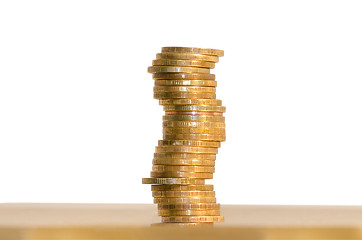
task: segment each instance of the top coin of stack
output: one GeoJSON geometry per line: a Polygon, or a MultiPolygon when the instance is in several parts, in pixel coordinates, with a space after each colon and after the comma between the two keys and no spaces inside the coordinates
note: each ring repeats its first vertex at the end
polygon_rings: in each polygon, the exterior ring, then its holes
{"type": "Polygon", "coordinates": [[[159,214],[162,218],[162,222],[177,223],[203,223],[222,222],[223,218],[220,214],[220,205],[216,203],[215,193],[212,185],[205,185],[205,179],[212,179],[215,168],[216,155],[220,146],[220,142],[225,140],[225,120],[223,116],[225,109],[221,101],[216,99],[216,86],[215,75],[209,72],[224,54],[223,50],[200,48],[174,47],[163,47],[162,52],[157,54],[148,70],[152,74],[155,81],[154,96],[164,108],[165,114],[163,118],[163,140],[160,140],[154,155],[151,178],[143,178],[143,184],[154,184],[152,187],[154,202],[158,204],[159,214]]]}

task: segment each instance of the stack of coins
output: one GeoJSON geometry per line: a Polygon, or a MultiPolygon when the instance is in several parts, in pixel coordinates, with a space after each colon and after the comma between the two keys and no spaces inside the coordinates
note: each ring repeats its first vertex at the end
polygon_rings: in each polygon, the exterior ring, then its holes
{"type": "Polygon", "coordinates": [[[158,204],[158,211],[163,223],[204,223],[223,222],[224,218],[220,214],[220,206],[216,201],[213,185],[205,185],[205,179],[212,179],[215,168],[216,155],[221,141],[225,141],[225,120],[223,114],[225,110],[221,101],[216,99],[216,86],[215,75],[210,73],[210,69],[214,68],[220,57],[224,54],[222,50],[198,48],[174,47],[163,47],[162,52],[157,54],[152,66],[148,68],[148,72],[152,74],[155,81],[154,92],[154,98],[159,99],[159,103],[163,106],[165,113],[163,117],[163,140],[159,141],[154,154],[153,165],[150,178],[143,178],[143,184],[154,184],[151,186],[154,203],[158,204]]]}

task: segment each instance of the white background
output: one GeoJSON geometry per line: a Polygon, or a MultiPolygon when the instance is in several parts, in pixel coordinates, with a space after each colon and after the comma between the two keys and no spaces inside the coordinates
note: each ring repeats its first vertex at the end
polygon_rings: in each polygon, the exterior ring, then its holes
{"type": "Polygon", "coordinates": [[[152,203],[150,186],[141,184],[141,177],[148,177],[151,169],[154,147],[162,136],[162,109],[153,98],[153,79],[146,69],[163,46],[181,46],[218,48],[226,51],[214,71],[218,82],[217,95],[226,107],[227,140],[219,151],[214,181],[218,202],[225,204],[362,204],[361,184],[362,140],[362,7],[361,1],[139,1],[0,1],[0,202],[85,202],[152,203]]]}

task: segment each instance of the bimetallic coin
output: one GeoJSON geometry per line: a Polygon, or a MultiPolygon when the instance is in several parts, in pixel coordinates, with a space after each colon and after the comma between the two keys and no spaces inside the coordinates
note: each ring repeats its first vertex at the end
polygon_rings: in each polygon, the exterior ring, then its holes
{"type": "Polygon", "coordinates": [[[152,167],[152,171],[157,172],[169,172],[173,171],[192,172],[199,172],[214,173],[215,171],[215,167],[207,166],[179,166],[161,165],[153,165],[152,167]]]}
{"type": "Polygon", "coordinates": [[[155,86],[154,89],[154,93],[165,92],[188,92],[192,93],[195,92],[205,92],[214,93],[216,92],[216,88],[214,87],[207,87],[189,86],[155,86]]]}
{"type": "Polygon", "coordinates": [[[199,54],[185,53],[157,53],[156,58],[157,59],[175,59],[190,60],[194,60],[210,62],[216,63],[219,61],[219,57],[210,55],[199,54]]]}
{"type": "Polygon", "coordinates": [[[221,135],[225,135],[225,128],[205,128],[201,127],[197,128],[190,128],[184,127],[184,128],[166,127],[168,128],[163,128],[163,134],[210,134],[221,135]]]}
{"type": "Polygon", "coordinates": [[[202,122],[184,121],[166,121],[168,122],[163,122],[163,127],[168,128],[172,127],[175,128],[225,128],[225,123],[221,122],[202,122]]]}
{"type": "MultiPolygon", "coordinates": [[[[214,187],[213,185],[152,185],[151,187],[151,191],[213,191],[214,187]]],[[[166,207],[165,209],[167,209],[166,207]]]]}
{"type": "Polygon", "coordinates": [[[215,87],[217,86],[217,82],[214,80],[155,80],[155,85],[158,86],[198,86],[211,87],[215,87]]]}
{"type": "Polygon", "coordinates": [[[190,159],[153,159],[153,164],[158,165],[176,165],[193,166],[215,166],[215,160],[208,160],[190,159]]]}
{"type": "MultiPolygon", "coordinates": [[[[158,143],[159,146],[189,146],[208,147],[215,147],[217,148],[221,146],[222,145],[218,142],[197,141],[183,140],[159,140],[158,143]]],[[[197,123],[203,123],[201,122],[194,122],[197,123]]],[[[172,123],[171,121],[170,123],[172,123]]]]}
{"type": "Polygon", "coordinates": [[[215,80],[215,76],[214,74],[196,73],[153,73],[153,79],[166,79],[170,80],[179,79],[198,80],[215,80]]]}
{"type": "Polygon", "coordinates": [[[158,215],[161,216],[220,216],[220,210],[218,209],[200,210],[165,210],[161,209],[159,210],[158,211],[158,215]]]}
{"type": "Polygon", "coordinates": [[[184,222],[186,223],[191,222],[195,222],[199,223],[204,222],[222,222],[224,221],[224,217],[222,216],[170,216],[168,217],[162,217],[162,222],[184,222]]]}
{"type": "Polygon", "coordinates": [[[204,173],[186,172],[157,172],[151,171],[150,176],[156,178],[189,178],[208,179],[212,179],[213,177],[213,173],[204,173]]]}
{"type": "Polygon", "coordinates": [[[193,53],[200,54],[211,55],[220,57],[224,56],[224,50],[206,48],[202,48],[186,47],[163,47],[162,49],[162,53],[193,53]]]}
{"type": "Polygon", "coordinates": [[[162,99],[158,101],[160,105],[209,105],[220,106],[222,105],[222,101],[217,99],[162,99]]]}
{"type": "MultiPolygon", "coordinates": [[[[196,210],[215,209],[220,209],[220,204],[216,203],[200,203],[196,204],[158,204],[158,209],[178,210],[185,210],[187,209],[192,210],[196,210]]],[[[167,186],[169,185],[164,185],[167,186]]],[[[181,185],[176,185],[179,186],[181,185]]]]}
{"type": "Polygon", "coordinates": [[[180,139],[191,140],[196,140],[213,141],[225,141],[226,139],[225,135],[219,134],[221,135],[211,134],[163,134],[163,139],[168,140],[176,140],[180,139]]]}
{"type": "Polygon", "coordinates": [[[224,113],[226,109],[224,106],[220,106],[202,105],[167,105],[163,107],[164,111],[201,111],[216,112],[220,112],[224,113]]]}
{"type": "Polygon", "coordinates": [[[143,178],[142,181],[143,184],[178,184],[185,185],[189,184],[194,185],[203,184],[205,183],[204,179],[188,178],[143,178]]]}
{"type": "Polygon", "coordinates": [[[164,72],[171,73],[175,72],[176,73],[182,72],[183,73],[201,73],[208,74],[210,73],[210,69],[205,68],[191,67],[183,67],[165,66],[150,66],[152,67],[148,67],[148,72],[151,73],[164,72]]]}
{"type": "Polygon", "coordinates": [[[216,154],[218,153],[218,149],[216,148],[198,147],[188,146],[156,146],[156,152],[160,153],[163,152],[170,152],[189,153],[199,153],[212,154],[216,154]]]}
{"type": "Polygon", "coordinates": [[[213,191],[153,191],[152,194],[153,197],[179,197],[177,198],[183,197],[181,198],[188,197],[215,197],[215,192],[213,191]]]}
{"type": "Polygon", "coordinates": [[[154,203],[157,204],[187,204],[204,203],[216,203],[216,198],[214,197],[197,197],[195,198],[154,198],[154,203]]]}
{"type": "Polygon", "coordinates": [[[188,153],[154,153],[154,158],[157,159],[190,159],[207,160],[216,160],[216,154],[206,154],[188,153]]]}
{"type": "Polygon", "coordinates": [[[216,98],[216,94],[215,93],[207,92],[154,92],[153,96],[154,96],[155,99],[161,99],[176,98],[176,99],[180,98],[184,98],[195,99],[200,98],[211,99],[216,98]]]}
{"type": "Polygon", "coordinates": [[[215,67],[215,63],[210,62],[193,60],[189,60],[163,59],[155,59],[157,60],[153,60],[152,65],[155,66],[175,66],[192,67],[196,67],[207,68],[211,69],[215,67]]]}
{"type": "Polygon", "coordinates": [[[198,121],[215,122],[225,122],[225,117],[223,116],[214,116],[196,115],[167,115],[163,116],[163,121],[198,121]]]}

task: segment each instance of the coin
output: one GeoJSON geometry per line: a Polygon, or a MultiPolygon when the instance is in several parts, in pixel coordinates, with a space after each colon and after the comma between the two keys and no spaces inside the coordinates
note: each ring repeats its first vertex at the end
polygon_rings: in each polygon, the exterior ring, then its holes
{"type": "Polygon", "coordinates": [[[187,204],[204,203],[216,203],[216,198],[214,197],[196,197],[194,198],[154,198],[154,203],[157,204],[187,204]]]}
{"type": "Polygon", "coordinates": [[[199,54],[212,55],[220,57],[224,56],[224,51],[222,50],[206,48],[202,48],[186,47],[163,47],[162,49],[162,53],[168,52],[175,53],[195,53],[199,54]]]}
{"type": "Polygon", "coordinates": [[[169,222],[171,223],[166,223],[160,222],[162,223],[153,223],[149,226],[154,227],[169,227],[173,228],[177,227],[190,228],[201,228],[210,227],[214,227],[214,223],[213,222],[201,223],[175,223],[169,222]]]}
{"type": "Polygon", "coordinates": [[[189,172],[159,172],[151,171],[150,176],[156,178],[191,178],[208,179],[212,179],[213,177],[213,173],[209,173],[189,172]]]}
{"type": "Polygon", "coordinates": [[[190,93],[199,92],[205,92],[214,93],[216,92],[216,88],[214,87],[207,87],[189,86],[155,86],[154,89],[154,93],[165,92],[186,92],[190,93]]]}
{"type": "Polygon", "coordinates": [[[153,171],[158,172],[167,172],[174,171],[193,172],[200,172],[213,173],[215,172],[215,168],[210,166],[179,166],[161,165],[153,165],[152,168],[153,171]]]}
{"type": "Polygon", "coordinates": [[[166,121],[168,122],[163,122],[163,127],[166,128],[172,127],[177,128],[225,128],[225,123],[221,122],[203,122],[185,121],[166,121]]]}
{"type": "Polygon", "coordinates": [[[225,122],[225,117],[223,116],[211,116],[199,115],[201,116],[195,115],[167,115],[163,116],[163,121],[197,121],[216,122],[225,122]]]}
{"type": "Polygon", "coordinates": [[[163,128],[163,133],[166,134],[210,134],[221,135],[225,135],[225,128],[206,128],[202,127],[194,128],[182,127],[184,128],[166,127],[168,128],[163,128]]]}
{"type": "Polygon", "coordinates": [[[155,66],[174,66],[193,67],[210,68],[214,68],[215,67],[215,63],[203,61],[192,60],[188,60],[170,59],[155,59],[157,60],[153,60],[152,65],[155,66]]]}
{"type": "Polygon", "coordinates": [[[166,217],[162,217],[162,222],[199,222],[197,223],[204,222],[222,222],[224,221],[224,217],[222,216],[172,216],[166,217]]]}
{"type": "Polygon", "coordinates": [[[211,105],[220,106],[222,105],[222,101],[217,99],[162,99],[158,101],[160,105],[211,105]]]}
{"type": "Polygon", "coordinates": [[[207,92],[154,92],[154,95],[153,95],[155,99],[159,99],[176,98],[187,98],[192,99],[203,98],[207,99],[208,97],[209,99],[216,98],[216,94],[215,93],[207,92]]]}
{"type": "Polygon", "coordinates": [[[179,73],[179,72],[186,73],[204,73],[208,74],[210,73],[210,69],[205,68],[191,67],[184,67],[166,66],[150,66],[152,67],[148,67],[148,72],[151,73],[163,72],[172,73],[174,72],[179,73]]]}
{"type": "Polygon", "coordinates": [[[169,210],[160,209],[158,212],[159,216],[219,216],[220,214],[220,210],[218,209],[198,210],[169,210]]]}
{"type": "Polygon", "coordinates": [[[210,55],[199,54],[185,53],[157,53],[156,58],[157,59],[173,59],[192,60],[205,61],[209,62],[213,62],[215,63],[219,61],[219,57],[210,55]]]}
{"type": "Polygon", "coordinates": [[[211,134],[163,134],[163,139],[168,140],[176,140],[180,139],[195,140],[214,141],[225,141],[226,138],[225,135],[219,134],[221,135],[211,134]]]}
{"type": "Polygon", "coordinates": [[[213,116],[221,116],[224,114],[220,112],[211,112],[195,111],[167,111],[166,110],[165,115],[202,115],[206,116],[204,115],[213,116]]]}
{"type": "Polygon", "coordinates": [[[194,185],[200,184],[204,184],[204,179],[186,178],[143,178],[142,181],[143,184],[180,184],[185,185],[190,184],[194,185]]]}
{"type": "Polygon", "coordinates": [[[213,191],[214,187],[213,185],[152,185],[151,187],[151,191],[213,191]]]}
{"type": "Polygon", "coordinates": [[[154,158],[157,159],[190,159],[207,160],[216,160],[216,154],[207,154],[189,153],[154,153],[154,158]]]}
{"type": "MultiPolygon", "coordinates": [[[[159,146],[189,146],[208,147],[216,147],[216,148],[220,147],[220,143],[218,142],[211,142],[186,140],[159,140],[158,143],[159,146]]],[[[197,123],[203,123],[201,122],[194,122],[197,123]]],[[[169,122],[172,123],[174,122],[169,122]]]]}
{"type": "Polygon", "coordinates": [[[208,160],[190,159],[153,159],[153,164],[162,165],[176,165],[195,166],[215,166],[215,161],[213,160],[208,160]]]}
{"type": "Polygon", "coordinates": [[[215,197],[215,192],[213,191],[153,191],[152,194],[153,197],[183,197],[181,198],[188,197],[215,197]]]}
{"type": "Polygon", "coordinates": [[[163,73],[157,72],[155,73],[153,73],[153,79],[170,79],[170,80],[175,79],[179,79],[198,80],[215,80],[215,76],[214,74],[196,73],[167,73],[161,72],[163,73]]]}
{"type": "Polygon", "coordinates": [[[155,85],[158,86],[202,86],[211,87],[215,87],[217,86],[217,82],[214,80],[155,80],[155,85]]]}
{"type": "MultiPolygon", "coordinates": [[[[194,204],[160,204],[158,205],[158,209],[180,210],[185,209],[195,210],[214,209],[220,209],[220,204],[216,203],[196,203],[194,204]]],[[[169,186],[167,185],[166,185],[164,186],[169,186]]],[[[181,186],[179,185],[178,185],[176,186],[181,186]]],[[[200,186],[202,186],[201,184],[200,186]]]]}
{"type": "Polygon", "coordinates": [[[219,106],[201,105],[167,105],[163,107],[164,111],[203,111],[220,112],[225,112],[226,108],[223,106],[219,106]]]}
{"type": "Polygon", "coordinates": [[[201,153],[212,154],[216,154],[218,153],[218,149],[216,148],[196,147],[190,146],[156,146],[156,152],[160,153],[161,152],[171,152],[190,153],[201,153]]]}

